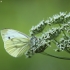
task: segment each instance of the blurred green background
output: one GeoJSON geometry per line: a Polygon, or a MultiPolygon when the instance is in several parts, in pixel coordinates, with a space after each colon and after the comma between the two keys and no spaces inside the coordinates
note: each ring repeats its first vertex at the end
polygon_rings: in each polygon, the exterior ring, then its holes
{"type": "MultiPolygon", "coordinates": [[[[37,24],[42,20],[44,19],[45,20],[49,17],[53,16],[54,14],[58,14],[60,12],[70,12],[70,0],[2,0],[2,2],[0,2],[0,30],[4,28],[9,28],[13,29],[18,30],[28,35],[29,35],[29,31],[32,26],[37,24]]],[[[31,58],[30,59],[25,57],[24,54],[22,57],[18,58],[11,57],[9,54],[7,54],[4,48],[4,46],[3,42],[1,38],[1,35],[0,38],[0,70],[70,70],[70,61],[66,60],[63,60],[50,57],[42,55],[43,54],[37,54],[35,55],[31,58]]],[[[46,52],[50,53],[50,54],[59,56],[59,54],[53,51],[55,50],[51,49],[51,50],[49,49],[44,52],[46,52]]],[[[62,56],[66,56],[70,57],[70,54],[62,53],[62,56]]]]}

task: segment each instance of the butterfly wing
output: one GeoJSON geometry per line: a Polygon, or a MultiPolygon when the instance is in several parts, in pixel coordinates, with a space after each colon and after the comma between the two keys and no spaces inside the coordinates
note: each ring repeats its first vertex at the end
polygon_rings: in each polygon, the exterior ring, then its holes
{"type": "Polygon", "coordinates": [[[25,53],[30,47],[30,37],[29,37],[26,35],[18,31],[11,29],[4,29],[2,30],[1,31],[1,35],[4,43],[4,47],[7,52],[12,56],[14,57],[18,57],[22,55],[24,54],[22,53],[25,53]]]}

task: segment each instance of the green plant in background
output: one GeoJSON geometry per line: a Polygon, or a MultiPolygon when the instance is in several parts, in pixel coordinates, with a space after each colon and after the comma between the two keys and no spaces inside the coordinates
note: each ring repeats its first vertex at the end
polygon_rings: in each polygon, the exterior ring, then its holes
{"type": "Polygon", "coordinates": [[[32,27],[30,31],[30,34],[32,38],[31,39],[32,45],[30,49],[26,52],[26,56],[29,57],[30,57],[36,53],[40,53],[45,52],[43,51],[51,46],[52,47],[53,47],[51,43],[53,43],[57,46],[56,47],[55,51],[58,52],[65,51],[69,53],[70,53],[70,13],[68,13],[68,14],[64,12],[60,12],[60,13],[53,16],[54,17],[49,17],[49,19],[45,21],[44,20],[42,21],[37,25],[32,27]],[[42,36],[39,37],[36,37],[37,34],[42,33],[42,32],[44,33],[40,35],[42,36]],[[48,27],[50,28],[46,31],[43,30],[47,27],[48,27]],[[59,39],[57,38],[60,37],[59,39]]]}

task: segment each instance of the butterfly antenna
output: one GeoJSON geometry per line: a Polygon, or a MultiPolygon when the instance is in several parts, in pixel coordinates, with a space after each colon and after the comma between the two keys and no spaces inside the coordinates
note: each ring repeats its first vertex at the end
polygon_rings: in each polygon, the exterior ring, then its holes
{"type": "Polygon", "coordinates": [[[42,52],[41,54],[52,57],[65,60],[70,60],[70,58],[65,57],[61,57],[49,54],[45,52],[42,52]]]}

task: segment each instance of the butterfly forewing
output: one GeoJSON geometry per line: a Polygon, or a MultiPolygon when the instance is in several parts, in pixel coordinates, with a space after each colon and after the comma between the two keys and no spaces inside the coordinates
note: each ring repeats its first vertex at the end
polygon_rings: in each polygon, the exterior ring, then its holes
{"type": "Polygon", "coordinates": [[[18,31],[11,29],[4,29],[2,30],[1,31],[1,35],[4,42],[4,47],[7,52],[12,56],[14,57],[18,57],[22,55],[24,54],[22,53],[25,53],[30,47],[30,37],[29,37],[26,35],[18,31]]]}

